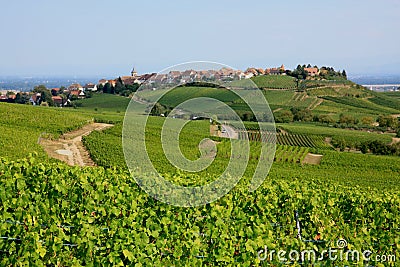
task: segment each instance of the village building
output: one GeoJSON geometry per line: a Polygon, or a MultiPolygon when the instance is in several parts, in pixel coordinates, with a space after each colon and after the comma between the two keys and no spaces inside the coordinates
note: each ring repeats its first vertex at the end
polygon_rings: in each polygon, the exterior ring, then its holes
{"type": "Polygon", "coordinates": [[[90,91],[94,92],[97,91],[97,85],[92,83],[89,83],[85,85],[84,88],[85,91],[90,91]]]}
{"type": "Polygon", "coordinates": [[[304,68],[304,69],[308,74],[308,75],[312,77],[315,76],[319,75],[319,69],[317,67],[314,67],[310,68],[304,68]]]}

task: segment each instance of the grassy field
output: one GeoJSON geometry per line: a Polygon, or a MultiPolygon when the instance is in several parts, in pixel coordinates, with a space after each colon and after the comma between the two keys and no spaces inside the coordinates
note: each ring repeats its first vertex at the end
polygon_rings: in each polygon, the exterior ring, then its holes
{"type": "Polygon", "coordinates": [[[46,135],[50,135],[55,138],[64,133],[80,127],[92,121],[92,116],[78,113],[73,110],[35,106],[14,104],[0,103],[0,156],[6,156],[12,159],[16,159],[26,157],[29,153],[36,152],[42,157],[46,158],[44,151],[37,143],[39,138],[42,134],[46,135]]]}

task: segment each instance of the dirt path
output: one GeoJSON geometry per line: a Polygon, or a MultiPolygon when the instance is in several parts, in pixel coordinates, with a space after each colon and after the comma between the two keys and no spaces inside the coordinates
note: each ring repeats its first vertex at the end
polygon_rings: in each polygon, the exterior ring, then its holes
{"type": "Polygon", "coordinates": [[[82,142],[82,137],[89,134],[95,130],[100,131],[113,126],[114,125],[102,123],[92,123],[86,125],[81,128],[74,131],[69,132],[63,135],[57,140],[44,139],[40,138],[39,143],[50,157],[58,159],[65,162],[69,165],[74,166],[95,166],[95,164],[91,158],[88,152],[84,146],[82,142]]]}
{"type": "Polygon", "coordinates": [[[391,142],[392,145],[398,143],[400,143],[400,138],[397,138],[393,137],[392,140],[392,144],[391,142]]]}
{"type": "Polygon", "coordinates": [[[322,99],[316,98],[318,99],[309,105],[311,106],[307,107],[311,110],[313,110],[320,105],[321,105],[324,100],[322,99]]]}
{"type": "Polygon", "coordinates": [[[138,103],[147,105],[151,103],[151,102],[139,97],[135,94],[134,94],[132,98],[134,101],[138,103]]]}
{"type": "Polygon", "coordinates": [[[308,153],[304,159],[302,163],[305,164],[319,165],[322,159],[323,155],[314,154],[310,153],[308,153]]]}

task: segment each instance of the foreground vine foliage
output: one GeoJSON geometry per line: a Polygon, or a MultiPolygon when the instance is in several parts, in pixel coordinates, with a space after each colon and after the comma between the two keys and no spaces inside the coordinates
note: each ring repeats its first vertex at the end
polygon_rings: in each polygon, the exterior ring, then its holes
{"type": "MultiPolygon", "coordinates": [[[[335,247],[337,239],[345,239],[348,243],[347,249],[369,250],[376,252],[396,254],[400,247],[400,195],[394,192],[381,193],[370,189],[352,188],[310,180],[282,181],[272,174],[256,192],[250,194],[247,189],[248,182],[245,178],[235,189],[218,201],[199,208],[178,208],[163,204],[146,195],[136,184],[134,179],[124,170],[114,168],[90,167],[84,168],[70,167],[60,163],[41,163],[32,156],[26,159],[17,161],[0,160],[0,236],[0,266],[7,266],[53,266],[100,266],[172,266],[220,266],[233,265],[248,266],[261,264],[257,252],[262,248],[292,250],[313,249],[320,252],[327,247],[335,247]],[[294,214],[297,210],[299,217],[302,239],[297,238],[298,231],[294,214]],[[313,239],[318,232],[323,242],[305,242],[313,239]]],[[[280,261],[263,262],[272,266],[281,266],[280,261]]],[[[326,261],[323,266],[339,264],[326,261]]]]}

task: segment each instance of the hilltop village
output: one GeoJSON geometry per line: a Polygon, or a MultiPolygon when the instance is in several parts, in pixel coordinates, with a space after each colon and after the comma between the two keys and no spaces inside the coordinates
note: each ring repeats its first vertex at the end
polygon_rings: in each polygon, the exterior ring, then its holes
{"type": "Polygon", "coordinates": [[[72,101],[79,99],[91,97],[92,93],[99,92],[113,94],[118,94],[124,96],[129,96],[138,89],[138,87],[144,83],[151,85],[163,83],[168,84],[182,84],[196,82],[208,82],[221,81],[228,82],[237,80],[248,79],[259,76],[267,76],[271,75],[280,76],[291,76],[298,80],[310,80],[343,79],[347,79],[347,75],[345,71],[336,71],[331,67],[322,67],[307,65],[299,65],[293,70],[287,70],[283,64],[279,67],[265,68],[266,69],[252,67],[248,68],[244,71],[227,68],[222,68],[218,70],[186,70],[182,71],[174,70],[162,74],[152,73],[138,74],[134,67],[129,76],[122,76],[112,79],[101,79],[95,83],[88,83],[84,85],[77,83],[73,83],[66,87],[62,86],[57,88],[47,88],[43,85],[35,86],[30,92],[4,91],[0,92],[0,102],[39,105],[59,106],[60,107],[73,105],[72,101]]]}

